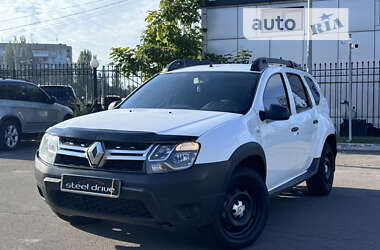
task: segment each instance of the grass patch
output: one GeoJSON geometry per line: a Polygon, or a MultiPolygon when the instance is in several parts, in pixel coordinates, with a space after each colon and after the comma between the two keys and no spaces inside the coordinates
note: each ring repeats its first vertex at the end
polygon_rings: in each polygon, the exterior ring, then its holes
{"type": "MultiPolygon", "coordinates": [[[[352,143],[361,143],[376,144],[380,144],[380,137],[353,137],[352,139],[352,143]]],[[[348,137],[337,137],[337,142],[340,143],[347,143],[348,137]]]]}

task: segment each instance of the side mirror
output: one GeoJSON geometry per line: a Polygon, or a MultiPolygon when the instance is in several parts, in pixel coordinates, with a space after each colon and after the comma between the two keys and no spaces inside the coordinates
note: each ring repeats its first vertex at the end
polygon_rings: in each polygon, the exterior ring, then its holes
{"type": "Polygon", "coordinates": [[[57,99],[55,98],[57,97],[51,96],[48,101],[49,104],[53,104],[56,103],[57,99]]]}
{"type": "Polygon", "coordinates": [[[111,102],[108,107],[108,110],[116,109],[114,108],[121,102],[119,101],[113,101],[115,102],[111,102]]]}
{"type": "Polygon", "coordinates": [[[275,121],[280,120],[288,120],[290,116],[290,114],[289,109],[284,107],[280,105],[275,104],[271,104],[269,110],[267,111],[260,111],[259,114],[260,118],[262,121],[267,120],[271,120],[275,121]]]}

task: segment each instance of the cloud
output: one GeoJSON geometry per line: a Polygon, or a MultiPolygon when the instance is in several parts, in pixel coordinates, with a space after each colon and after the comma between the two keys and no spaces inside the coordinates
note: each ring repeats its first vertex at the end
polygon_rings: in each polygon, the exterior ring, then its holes
{"type": "Polygon", "coordinates": [[[109,55],[111,47],[128,46],[134,46],[139,42],[139,38],[145,27],[145,19],[148,10],[156,10],[159,6],[159,0],[49,0],[1,0],[0,11],[0,31],[0,42],[7,42],[15,36],[19,36],[24,35],[29,43],[31,40],[35,43],[59,43],[66,44],[73,47],[73,60],[76,60],[81,50],[85,49],[89,49],[98,56],[99,61],[103,64],[110,62],[109,55]],[[38,24],[24,27],[14,28],[15,27],[24,25],[37,22],[38,24]],[[69,16],[65,18],[59,18],[64,16],[69,16]],[[114,2],[119,4],[112,5],[114,2]],[[3,30],[11,28],[11,30],[3,30]]]}

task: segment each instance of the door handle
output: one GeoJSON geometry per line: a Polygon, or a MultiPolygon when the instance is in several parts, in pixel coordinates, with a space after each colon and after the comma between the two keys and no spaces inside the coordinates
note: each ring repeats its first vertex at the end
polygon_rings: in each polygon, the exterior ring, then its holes
{"type": "Polygon", "coordinates": [[[300,129],[297,127],[293,127],[291,130],[291,132],[296,132],[300,129]]]}
{"type": "Polygon", "coordinates": [[[317,124],[319,121],[318,120],[314,120],[313,123],[313,124],[317,124]]]}

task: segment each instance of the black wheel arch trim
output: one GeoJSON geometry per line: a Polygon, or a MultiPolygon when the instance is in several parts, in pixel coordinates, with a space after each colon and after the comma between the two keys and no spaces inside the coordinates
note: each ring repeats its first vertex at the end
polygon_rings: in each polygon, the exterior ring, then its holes
{"type": "Polygon", "coordinates": [[[262,161],[264,169],[264,183],[266,180],[267,168],[266,163],[266,159],[264,151],[262,147],[258,143],[254,142],[250,142],[240,146],[233,152],[228,161],[229,162],[231,166],[228,173],[226,177],[224,188],[226,190],[234,172],[239,166],[243,161],[251,157],[259,157],[262,161]]]}

